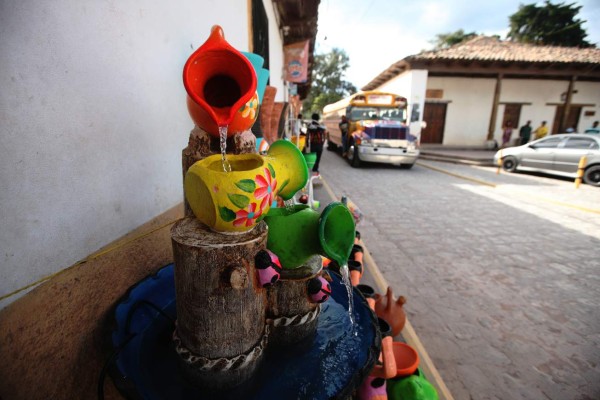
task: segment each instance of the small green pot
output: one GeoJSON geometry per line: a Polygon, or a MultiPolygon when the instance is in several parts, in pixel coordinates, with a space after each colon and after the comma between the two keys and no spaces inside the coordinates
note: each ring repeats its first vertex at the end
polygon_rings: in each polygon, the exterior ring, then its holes
{"type": "Polygon", "coordinates": [[[308,205],[296,205],[284,208],[272,208],[264,219],[269,227],[267,248],[278,256],[283,268],[292,269],[303,265],[312,255],[319,254],[334,260],[341,265],[347,261],[351,252],[354,243],[355,229],[354,219],[346,206],[339,202],[335,202],[328,205],[321,214],[313,210],[308,205]]]}

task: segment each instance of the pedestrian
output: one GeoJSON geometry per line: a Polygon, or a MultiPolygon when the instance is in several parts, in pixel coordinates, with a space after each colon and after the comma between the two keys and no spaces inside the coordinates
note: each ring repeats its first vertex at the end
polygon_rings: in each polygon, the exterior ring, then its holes
{"type": "Polygon", "coordinates": [[[591,127],[585,130],[584,133],[591,134],[600,134],[600,132],[599,121],[594,121],[591,127]]]}
{"type": "Polygon", "coordinates": [[[341,132],[342,140],[342,157],[346,157],[347,155],[347,145],[348,137],[349,123],[346,116],[342,114],[341,120],[339,124],[339,128],[341,132]]]}
{"type": "Polygon", "coordinates": [[[539,139],[545,137],[548,133],[548,128],[546,125],[546,121],[542,121],[541,125],[534,131],[535,137],[535,139],[539,139]]]}
{"type": "Polygon", "coordinates": [[[301,133],[302,123],[302,113],[298,114],[294,124],[293,133],[296,137],[298,135],[301,133]]]}
{"type": "Polygon", "coordinates": [[[530,120],[528,120],[525,125],[522,126],[519,131],[520,143],[521,145],[525,144],[529,142],[531,138],[532,129],[530,120]]]}
{"type": "Polygon", "coordinates": [[[512,134],[514,127],[513,129],[512,122],[508,120],[505,125],[502,129],[502,148],[506,147],[506,146],[510,141],[512,134]]]}
{"type": "Polygon", "coordinates": [[[313,113],[311,117],[312,119],[307,128],[307,134],[311,153],[316,153],[316,160],[312,170],[315,175],[319,175],[319,165],[323,149],[323,147],[326,137],[326,130],[324,126],[319,123],[319,118],[320,118],[318,113],[313,113]]]}

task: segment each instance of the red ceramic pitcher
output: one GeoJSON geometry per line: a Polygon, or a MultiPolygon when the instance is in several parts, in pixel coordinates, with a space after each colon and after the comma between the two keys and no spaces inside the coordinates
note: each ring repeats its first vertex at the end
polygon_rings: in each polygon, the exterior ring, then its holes
{"type": "Polygon", "coordinates": [[[220,26],[214,25],[207,41],[191,55],[184,66],[183,75],[184,86],[188,94],[187,103],[189,113],[195,124],[214,136],[219,137],[219,127],[227,127],[228,136],[250,129],[257,118],[258,112],[257,78],[253,67],[249,60],[225,40],[223,31],[220,26]]]}

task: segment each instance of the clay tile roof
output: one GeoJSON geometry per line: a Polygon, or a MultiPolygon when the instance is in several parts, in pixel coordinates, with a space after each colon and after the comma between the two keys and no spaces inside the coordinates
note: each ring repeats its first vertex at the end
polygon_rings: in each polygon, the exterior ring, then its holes
{"type": "Polygon", "coordinates": [[[406,61],[419,60],[461,60],[527,62],[576,63],[583,63],[600,64],[600,49],[594,48],[582,48],[534,45],[508,41],[503,41],[494,37],[479,36],[472,39],[445,49],[430,51],[407,57],[406,61]]]}
{"type": "Polygon", "coordinates": [[[507,41],[503,41],[496,37],[478,36],[469,40],[444,49],[423,52],[405,58],[393,64],[364,86],[361,90],[372,90],[412,67],[429,69],[429,66],[463,62],[496,63],[539,64],[555,70],[563,67],[574,66],[585,67],[589,74],[598,75],[596,71],[600,70],[600,49],[594,48],[580,48],[536,45],[507,41]]]}

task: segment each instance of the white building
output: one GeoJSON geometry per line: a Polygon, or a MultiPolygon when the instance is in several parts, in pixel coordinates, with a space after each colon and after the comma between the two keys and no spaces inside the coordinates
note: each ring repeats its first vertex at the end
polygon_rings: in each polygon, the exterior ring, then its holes
{"type": "Polygon", "coordinates": [[[422,144],[438,144],[446,146],[473,147],[482,147],[492,139],[501,142],[501,129],[508,120],[516,128],[512,137],[517,137],[519,127],[531,119],[534,130],[543,121],[547,121],[551,133],[563,132],[569,127],[581,132],[591,125],[595,120],[600,120],[600,49],[586,49],[527,45],[481,36],[445,49],[420,53],[396,62],[361,89],[391,91],[408,97],[411,107],[411,131],[420,134],[422,144]],[[421,121],[426,121],[426,128],[421,130],[421,121]]]}

